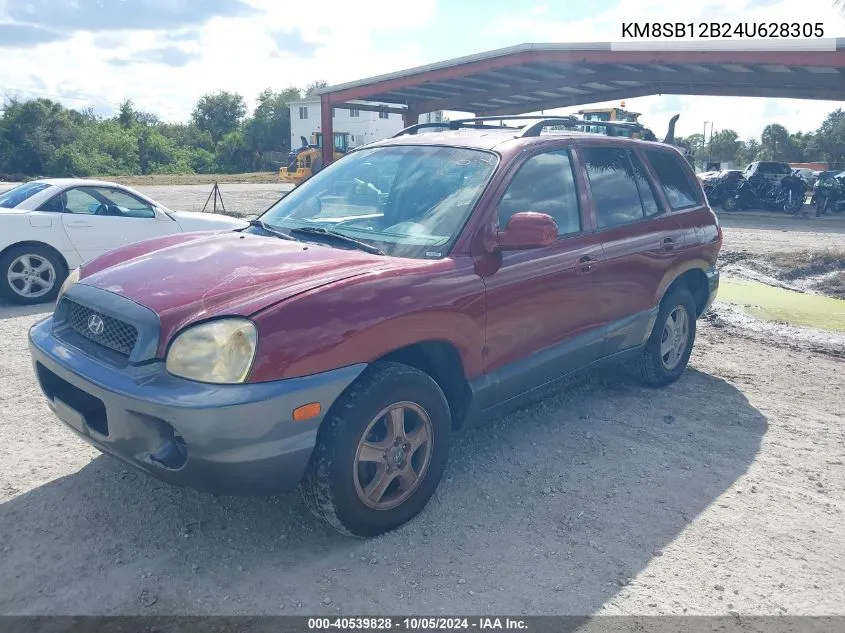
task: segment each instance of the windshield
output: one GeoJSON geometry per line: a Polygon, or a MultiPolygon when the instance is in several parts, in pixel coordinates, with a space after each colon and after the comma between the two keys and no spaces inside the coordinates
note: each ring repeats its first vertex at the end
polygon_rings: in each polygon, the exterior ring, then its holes
{"type": "MultiPolygon", "coordinates": [[[[259,218],[267,225],[283,231],[308,227],[321,227],[376,247],[388,255],[413,258],[441,258],[447,255],[496,168],[499,159],[492,153],[471,149],[414,145],[383,147],[356,151],[315,175],[278,202],[259,218]]],[[[326,242],[343,248],[342,242],[326,242]]],[[[304,239],[319,239],[313,233],[304,239]]]]}
{"type": "Polygon", "coordinates": [[[0,194],[0,208],[14,208],[25,200],[43,190],[51,186],[45,183],[29,182],[18,186],[8,190],[0,194]]]}

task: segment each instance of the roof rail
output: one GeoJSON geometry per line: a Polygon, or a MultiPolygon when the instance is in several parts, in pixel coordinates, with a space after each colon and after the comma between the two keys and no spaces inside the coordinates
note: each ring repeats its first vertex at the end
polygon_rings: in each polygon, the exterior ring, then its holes
{"type": "Polygon", "coordinates": [[[463,128],[480,129],[510,129],[517,130],[520,129],[508,126],[485,125],[480,122],[469,125],[468,123],[476,120],[459,120],[439,122],[421,123],[407,127],[390,137],[395,138],[406,135],[415,135],[419,129],[434,128],[443,128],[451,130],[455,130],[463,128]]]}
{"type": "Polygon", "coordinates": [[[652,132],[640,123],[628,122],[593,121],[569,115],[564,116],[552,117],[541,115],[506,115],[504,116],[488,116],[458,119],[450,121],[426,123],[421,123],[407,127],[390,138],[395,138],[406,135],[415,135],[419,129],[434,128],[444,128],[450,130],[456,130],[464,128],[475,129],[488,129],[511,130],[517,131],[516,138],[540,136],[544,128],[552,126],[571,127],[603,127],[607,130],[614,129],[621,129],[645,133],[647,140],[656,140],[652,132]],[[536,121],[535,123],[521,127],[505,126],[504,122],[514,120],[536,121]],[[503,125],[486,125],[492,121],[500,121],[503,125]]]}
{"type": "Polygon", "coordinates": [[[586,126],[593,127],[603,127],[607,129],[622,129],[636,131],[646,132],[647,128],[641,124],[632,122],[602,121],[597,121],[582,119],[575,117],[564,117],[560,118],[545,118],[532,125],[523,128],[519,136],[526,137],[539,136],[544,128],[554,125],[568,127],[586,126]]]}

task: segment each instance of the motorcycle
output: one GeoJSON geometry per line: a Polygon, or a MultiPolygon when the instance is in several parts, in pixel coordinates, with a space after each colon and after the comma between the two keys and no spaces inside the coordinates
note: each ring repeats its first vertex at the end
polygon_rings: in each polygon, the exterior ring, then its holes
{"type": "Polygon", "coordinates": [[[747,179],[740,175],[739,179],[735,183],[732,192],[724,197],[721,207],[727,212],[732,212],[750,208],[754,208],[759,206],[759,199],[754,189],[747,179]]]}
{"type": "Polygon", "coordinates": [[[803,206],[806,196],[807,184],[800,176],[794,175],[784,177],[781,181],[780,187],[777,191],[774,206],[781,209],[787,214],[792,215],[799,211],[803,206]]]}
{"type": "Polygon", "coordinates": [[[734,200],[732,200],[737,191],[739,184],[743,178],[741,172],[734,170],[723,171],[702,181],[702,186],[707,197],[708,202],[712,207],[721,206],[727,211],[731,211],[735,210],[734,200]],[[727,202],[728,208],[724,208],[727,202]]]}
{"type": "Polygon", "coordinates": [[[751,208],[761,208],[782,211],[791,215],[800,210],[804,203],[806,195],[806,185],[800,177],[790,175],[784,177],[779,181],[773,181],[760,175],[749,180],[742,177],[737,186],[734,194],[726,198],[721,206],[727,211],[751,208]]]}
{"type": "Polygon", "coordinates": [[[845,177],[832,176],[824,179],[820,179],[817,185],[812,202],[815,208],[817,216],[824,215],[831,211],[835,213],[845,210],[845,177]]]}

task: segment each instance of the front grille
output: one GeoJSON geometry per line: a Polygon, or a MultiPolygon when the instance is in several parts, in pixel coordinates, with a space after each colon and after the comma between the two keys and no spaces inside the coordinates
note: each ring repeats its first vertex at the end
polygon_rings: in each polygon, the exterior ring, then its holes
{"type": "Polygon", "coordinates": [[[108,348],[125,356],[129,356],[135,346],[138,336],[138,331],[136,327],[115,318],[101,314],[92,309],[65,298],[67,305],[67,324],[75,332],[91,341],[108,348]]]}

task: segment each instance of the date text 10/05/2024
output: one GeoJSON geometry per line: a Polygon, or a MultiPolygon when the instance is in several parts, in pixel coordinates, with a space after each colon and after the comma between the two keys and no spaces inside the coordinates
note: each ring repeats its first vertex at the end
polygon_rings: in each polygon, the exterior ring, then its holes
{"type": "Polygon", "coordinates": [[[370,618],[350,617],[320,617],[308,619],[308,629],[314,631],[347,630],[377,630],[434,631],[457,630],[520,630],[524,631],[528,628],[525,620],[506,617],[477,617],[473,618],[461,617],[448,618],[440,617],[410,617],[396,618],[374,617],[370,618]]]}
{"type": "Polygon", "coordinates": [[[785,39],[808,38],[824,38],[824,24],[820,22],[814,23],[760,22],[745,22],[733,24],[726,22],[684,22],[646,23],[622,22],[622,38],[698,38],[705,39],[778,38],[785,39]]]}

